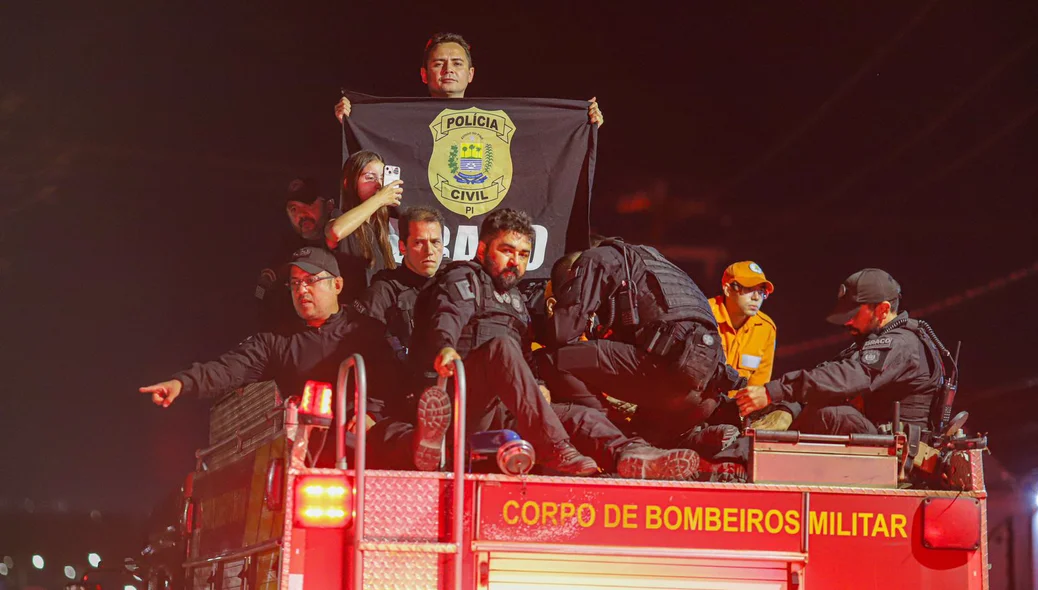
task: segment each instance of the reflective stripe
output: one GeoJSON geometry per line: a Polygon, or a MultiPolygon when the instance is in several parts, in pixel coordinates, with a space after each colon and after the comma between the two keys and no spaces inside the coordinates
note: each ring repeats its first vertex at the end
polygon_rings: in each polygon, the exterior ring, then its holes
{"type": "Polygon", "coordinates": [[[749,355],[747,354],[742,354],[740,358],[740,367],[750,369],[756,369],[760,366],[761,358],[760,356],[749,355]]]}

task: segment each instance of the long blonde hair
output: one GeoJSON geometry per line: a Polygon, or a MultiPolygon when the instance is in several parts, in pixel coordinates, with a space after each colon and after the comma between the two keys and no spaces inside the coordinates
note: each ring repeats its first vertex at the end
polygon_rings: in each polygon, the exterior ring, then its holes
{"type": "MultiPolygon", "coordinates": [[[[388,268],[397,268],[389,238],[389,212],[387,206],[382,206],[358,227],[360,248],[369,268],[374,267],[374,260],[372,245],[376,244],[382,254],[388,268]]],[[[378,161],[385,163],[380,154],[370,150],[361,150],[351,155],[343,165],[340,185],[341,189],[340,204],[343,211],[347,211],[361,204],[361,200],[357,191],[357,181],[361,173],[368,164],[378,161]]]]}

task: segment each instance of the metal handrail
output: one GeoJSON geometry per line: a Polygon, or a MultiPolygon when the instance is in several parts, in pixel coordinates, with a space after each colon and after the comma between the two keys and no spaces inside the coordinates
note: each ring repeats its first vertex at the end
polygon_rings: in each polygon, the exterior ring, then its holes
{"type": "MultiPolygon", "coordinates": [[[[366,404],[367,400],[366,389],[366,373],[363,358],[358,354],[353,354],[341,363],[338,372],[335,393],[335,469],[347,469],[347,463],[345,458],[346,416],[346,408],[345,385],[350,369],[354,369],[356,427],[355,462],[363,469],[364,449],[366,441],[366,404]]],[[[358,474],[358,479],[363,474],[358,474]]]]}
{"type": "MultiPolygon", "coordinates": [[[[363,358],[355,353],[340,365],[336,387],[336,468],[345,470],[345,383],[350,369],[355,368],[355,422],[356,426],[355,439],[354,480],[354,511],[352,587],[356,590],[363,590],[363,565],[364,535],[366,447],[366,379],[363,358]]],[[[454,513],[453,517],[454,555],[454,586],[456,590],[461,590],[464,567],[464,483],[466,400],[466,381],[463,363],[460,359],[454,361],[454,381],[455,385],[454,408],[454,513]]],[[[445,390],[447,377],[439,377],[437,387],[445,390]]]]}
{"type": "MultiPolygon", "coordinates": [[[[453,537],[457,548],[453,556],[454,574],[454,590],[461,590],[462,586],[464,555],[464,481],[467,384],[463,362],[458,359],[453,362],[455,387],[454,404],[454,491],[453,537]]],[[[447,377],[440,377],[438,381],[438,387],[445,389],[447,377]]]]}
{"type": "Polygon", "coordinates": [[[896,435],[854,433],[846,435],[809,434],[796,431],[776,431],[758,430],[753,433],[755,440],[760,442],[797,443],[835,444],[883,447],[894,447],[896,443],[896,435]]]}
{"type": "Polygon", "coordinates": [[[361,545],[363,535],[365,500],[366,438],[366,417],[367,413],[366,374],[363,358],[358,354],[353,354],[341,363],[338,371],[335,394],[335,409],[336,451],[335,468],[340,469],[347,469],[345,454],[346,418],[346,380],[352,368],[354,373],[355,395],[355,421],[354,493],[353,568],[353,587],[360,590],[363,584],[363,558],[361,545]]]}

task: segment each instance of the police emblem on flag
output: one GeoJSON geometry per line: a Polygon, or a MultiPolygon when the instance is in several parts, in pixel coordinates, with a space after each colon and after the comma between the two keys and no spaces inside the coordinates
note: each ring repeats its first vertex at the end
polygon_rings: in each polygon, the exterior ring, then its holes
{"type": "Polygon", "coordinates": [[[429,160],[428,174],[431,188],[438,201],[450,211],[470,218],[487,213],[499,205],[510,187],[512,178],[511,142],[515,129],[514,123],[504,111],[488,111],[474,107],[465,110],[444,109],[429,126],[433,136],[433,150],[429,160]]]}

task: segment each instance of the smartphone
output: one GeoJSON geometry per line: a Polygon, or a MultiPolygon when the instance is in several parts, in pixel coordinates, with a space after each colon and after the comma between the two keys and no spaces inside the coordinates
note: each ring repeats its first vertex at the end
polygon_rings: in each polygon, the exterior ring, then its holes
{"type": "Polygon", "coordinates": [[[401,170],[399,166],[385,165],[382,185],[386,186],[395,181],[401,179],[401,170]]]}

